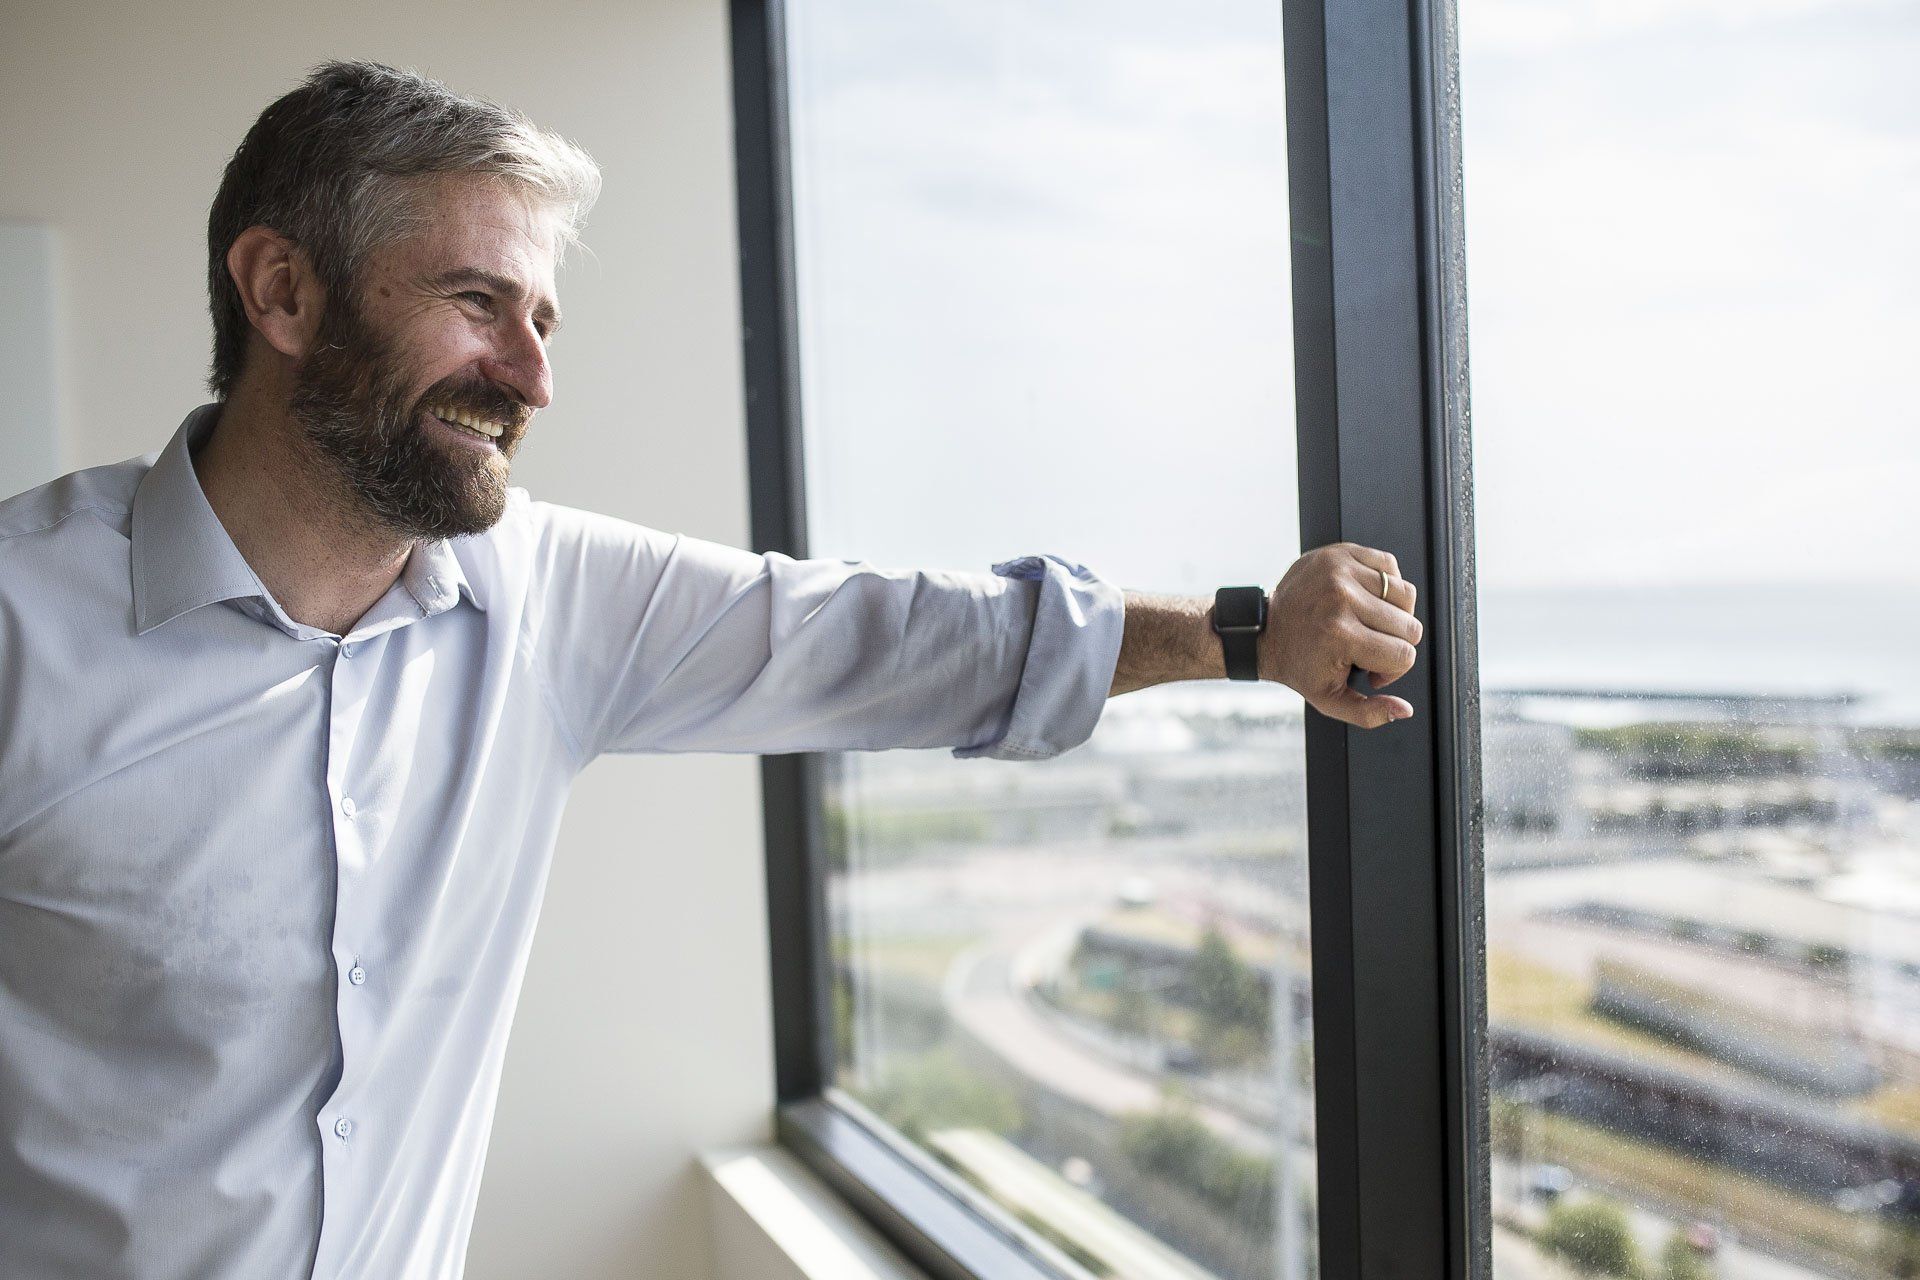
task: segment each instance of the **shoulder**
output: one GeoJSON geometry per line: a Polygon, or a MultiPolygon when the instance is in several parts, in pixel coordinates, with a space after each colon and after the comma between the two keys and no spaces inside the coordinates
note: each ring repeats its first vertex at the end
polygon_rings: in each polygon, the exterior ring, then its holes
{"type": "Polygon", "coordinates": [[[527,600],[538,614],[540,602],[556,595],[569,599],[627,578],[654,578],[673,555],[679,537],[607,515],[532,498],[524,488],[510,486],[501,518],[485,532],[453,540],[455,552],[470,581],[487,584],[492,591],[527,600]]]}
{"type": "MultiPolygon", "coordinates": [[[[73,472],[0,502],[0,651],[11,650],[10,661],[0,664],[0,683],[21,678],[27,653],[73,653],[100,636],[100,628],[131,617],[130,534],[133,495],[156,455],[73,472]]],[[[9,695],[0,690],[0,704],[8,703],[9,695]]]]}
{"type": "Polygon", "coordinates": [[[678,532],[656,528],[600,512],[535,499],[515,489],[502,525],[517,521],[519,537],[526,539],[534,587],[550,591],[647,590],[662,582],[736,581],[753,579],[764,572],[764,557],[737,547],[678,532]]]}
{"type": "Polygon", "coordinates": [[[78,532],[73,526],[77,523],[91,533],[105,527],[126,538],[135,491],[158,456],[153,452],[134,458],[72,472],[0,501],[0,554],[11,558],[78,532]]]}
{"type": "Polygon", "coordinates": [[[514,491],[519,494],[521,511],[539,558],[557,566],[576,559],[663,560],[670,556],[681,536],[603,513],[532,498],[523,491],[514,491]]]}

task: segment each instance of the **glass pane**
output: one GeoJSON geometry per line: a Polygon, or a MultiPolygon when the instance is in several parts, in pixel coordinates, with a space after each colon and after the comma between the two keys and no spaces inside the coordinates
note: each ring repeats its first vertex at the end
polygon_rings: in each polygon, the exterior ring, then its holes
{"type": "Polygon", "coordinates": [[[1905,0],[1679,0],[1665,4],[1460,0],[1479,544],[1496,1274],[1503,1280],[1591,1273],[1767,1279],[1920,1275],[1920,689],[1914,659],[1920,617],[1913,495],[1920,459],[1912,372],[1920,339],[1914,226],[1920,213],[1920,8],[1905,0]]]}
{"type": "MultiPolygon", "coordinates": [[[[1297,553],[1280,10],[1269,1],[923,4],[828,0],[792,6],[789,32],[796,237],[811,553],[978,572],[1018,554],[1054,552],[1130,589],[1210,595],[1219,584],[1274,582],[1297,553]]],[[[839,1085],[1057,1255],[1103,1276],[1294,1280],[1313,1271],[1312,1123],[1301,703],[1288,689],[1209,682],[1132,693],[1112,702],[1090,743],[1043,764],[953,760],[945,751],[846,754],[829,761],[830,905],[839,1085]]]]}

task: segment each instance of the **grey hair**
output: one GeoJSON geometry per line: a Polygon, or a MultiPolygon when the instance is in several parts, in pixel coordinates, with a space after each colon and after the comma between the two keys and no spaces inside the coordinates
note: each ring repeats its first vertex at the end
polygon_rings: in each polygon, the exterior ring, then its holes
{"type": "Polygon", "coordinates": [[[227,165],[208,220],[208,287],[215,342],[208,388],[224,401],[242,370],[250,325],[225,260],[233,242],[250,226],[265,225],[299,245],[331,299],[348,304],[371,252],[416,230],[426,214],[426,192],[437,175],[466,174],[494,177],[558,215],[559,253],[575,243],[602,182],[598,166],[582,148],[506,107],[455,93],[443,84],[411,72],[365,61],[332,61],[316,67],[304,82],[263,110],[227,165]]]}

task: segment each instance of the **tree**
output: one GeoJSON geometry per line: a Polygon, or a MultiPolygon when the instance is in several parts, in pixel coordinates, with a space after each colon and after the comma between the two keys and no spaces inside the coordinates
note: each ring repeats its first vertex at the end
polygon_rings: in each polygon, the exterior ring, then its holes
{"type": "Polygon", "coordinates": [[[1583,1273],[1635,1278],[1643,1273],[1625,1212],[1613,1202],[1594,1199],[1576,1203],[1558,1202],[1551,1207],[1537,1241],[1544,1250],[1558,1254],[1583,1273]]]}
{"type": "Polygon", "coordinates": [[[1125,981],[1115,993],[1110,1022],[1115,1031],[1127,1036],[1145,1037],[1154,1030],[1154,1011],[1151,999],[1135,981],[1125,981]]]}
{"type": "Polygon", "coordinates": [[[1142,1171],[1189,1189],[1225,1215],[1264,1231],[1271,1228],[1276,1172],[1274,1161],[1238,1149],[1212,1132],[1186,1105],[1175,1102],[1154,1113],[1127,1116],[1122,1122],[1118,1141],[1123,1154],[1142,1171]]]}
{"type": "Polygon", "coordinates": [[[1668,1238],[1662,1250],[1656,1274],[1659,1280],[1713,1280],[1713,1268],[1695,1247],[1689,1243],[1681,1231],[1676,1230],[1668,1238]]]}
{"type": "Polygon", "coordinates": [[[1261,1028],[1237,1025],[1218,1030],[1199,1047],[1202,1058],[1211,1067],[1217,1069],[1230,1069],[1246,1067],[1258,1061],[1266,1050],[1266,1037],[1261,1028]]]}
{"type": "Polygon", "coordinates": [[[938,1050],[891,1065],[863,1101],[910,1140],[923,1144],[931,1133],[945,1128],[962,1127],[985,1129],[1003,1135],[1024,1127],[1024,1115],[1014,1093],[961,1063],[950,1050],[938,1050]]]}
{"type": "Polygon", "coordinates": [[[1188,964],[1187,980],[1198,1012],[1209,1033],[1218,1034],[1236,1026],[1252,1030],[1265,1039],[1270,1019],[1264,988],[1253,968],[1240,959],[1219,929],[1209,924],[1188,964]]]}

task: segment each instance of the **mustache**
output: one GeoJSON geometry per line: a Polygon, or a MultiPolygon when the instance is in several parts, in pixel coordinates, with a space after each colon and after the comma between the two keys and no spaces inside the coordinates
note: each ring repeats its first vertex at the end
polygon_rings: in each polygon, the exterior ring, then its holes
{"type": "Polygon", "coordinates": [[[430,406],[458,410],[499,423],[516,433],[524,430],[534,413],[532,408],[512,398],[490,384],[463,383],[453,385],[439,384],[422,394],[417,401],[417,408],[424,411],[430,406]]]}

